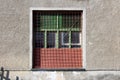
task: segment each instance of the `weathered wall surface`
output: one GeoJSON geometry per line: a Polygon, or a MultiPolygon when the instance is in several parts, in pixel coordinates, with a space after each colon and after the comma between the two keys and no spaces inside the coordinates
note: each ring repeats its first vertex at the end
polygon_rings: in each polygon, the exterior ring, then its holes
{"type": "Polygon", "coordinates": [[[45,71],[41,72],[35,71],[37,72],[32,71],[34,72],[28,71],[15,71],[17,72],[13,71],[14,72],[10,71],[9,74],[10,74],[9,77],[11,80],[16,80],[16,77],[18,77],[18,80],[120,80],[120,71],[94,71],[80,72],[59,72],[53,71],[55,72],[49,72],[45,71]]]}
{"type": "Polygon", "coordinates": [[[88,0],[87,5],[87,23],[87,41],[87,52],[86,56],[87,62],[87,66],[86,66],[88,70],[90,69],[95,70],[93,69],[98,70],[98,69],[101,70],[101,69],[110,70],[110,69],[115,70],[120,69],[120,36],[120,5],[120,0],[88,0]]]}
{"type": "Polygon", "coordinates": [[[65,7],[69,8],[80,7],[82,8],[85,7],[85,0],[23,0],[25,1],[17,0],[0,0],[0,56],[0,66],[2,66],[6,69],[13,70],[30,70],[29,66],[30,60],[29,58],[30,54],[29,50],[30,50],[29,44],[30,32],[29,33],[30,25],[29,26],[30,22],[29,23],[30,18],[29,13],[30,15],[30,8],[33,7],[46,7],[50,8],[55,7],[53,8],[60,7],[65,7]]]}
{"type": "Polygon", "coordinates": [[[4,66],[4,68],[9,69],[28,69],[29,61],[29,5],[28,1],[24,0],[26,1],[14,0],[0,0],[0,66],[4,66]]]}
{"type": "Polygon", "coordinates": [[[120,30],[120,4],[120,0],[22,0],[24,1],[18,0],[0,0],[0,66],[2,66],[6,69],[13,70],[30,70],[29,65],[29,60],[30,62],[29,55],[29,49],[30,51],[29,44],[29,34],[30,36],[29,27],[30,29],[29,21],[30,17],[29,16],[30,11],[30,7],[46,7],[53,8],[51,7],[58,8],[56,7],[71,8],[86,8],[86,40],[87,38],[86,47],[86,70],[95,70],[106,69],[108,70],[113,69],[115,70],[120,69],[120,63],[119,65],[120,57],[120,30]]]}

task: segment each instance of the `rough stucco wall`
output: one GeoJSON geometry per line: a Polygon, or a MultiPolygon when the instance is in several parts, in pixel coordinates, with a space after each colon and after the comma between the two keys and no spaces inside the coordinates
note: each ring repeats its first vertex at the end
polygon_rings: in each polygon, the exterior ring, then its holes
{"type": "Polygon", "coordinates": [[[0,66],[2,66],[6,69],[8,69],[13,70],[11,69],[20,70],[29,70],[29,43],[29,27],[30,29],[29,22],[29,17],[30,7],[46,7],[50,8],[55,7],[79,8],[77,7],[82,8],[88,7],[86,9],[87,13],[86,20],[86,29],[87,37],[86,50],[87,48],[86,55],[86,70],[90,70],[107,69],[107,70],[114,69],[120,69],[119,59],[120,55],[119,53],[120,51],[120,29],[119,25],[120,25],[119,21],[120,17],[120,0],[25,0],[24,1],[18,0],[0,0],[0,66]],[[87,1],[87,7],[86,5],[86,1],[87,1]]]}
{"type": "Polygon", "coordinates": [[[55,72],[57,71],[52,72],[42,71],[44,72],[40,71],[42,72],[34,71],[36,72],[32,71],[34,72],[28,71],[15,71],[17,72],[13,71],[10,71],[9,74],[10,74],[9,77],[11,80],[17,80],[16,77],[18,77],[18,80],[120,80],[120,72],[118,71],[94,71],[80,72],[73,72],[75,71],[71,72],[55,72]]]}
{"type": "Polygon", "coordinates": [[[29,3],[28,2],[19,0],[0,0],[0,66],[2,66],[6,68],[7,69],[28,69],[29,59],[29,8],[28,6],[30,5],[25,5],[29,3]]]}
{"type": "MultiPolygon", "coordinates": [[[[120,1],[118,0],[43,0],[23,0],[25,1],[17,0],[0,0],[0,66],[2,66],[6,69],[13,70],[30,70],[29,65],[29,34],[30,36],[29,27],[30,29],[29,22],[29,17],[30,7],[57,7],[78,8],[85,8],[86,6],[86,14],[87,12],[86,19],[86,31],[87,35],[86,50],[86,70],[109,70],[113,69],[115,70],[120,69],[120,63],[119,65],[120,57],[120,27],[120,21],[119,23],[120,15],[120,1]]],[[[62,71],[51,71],[53,72],[47,71],[10,71],[9,73],[9,77],[11,80],[15,80],[16,76],[18,76],[20,80],[120,80],[120,72],[118,71],[87,71],[83,72],[77,71],[70,71],[66,72],[62,71]]]]}
{"type": "Polygon", "coordinates": [[[87,70],[99,70],[103,69],[108,70],[115,70],[120,69],[120,50],[120,4],[120,0],[88,0],[87,5],[87,17],[86,15],[87,21],[86,20],[87,24],[87,51],[86,55],[87,63],[87,70]]]}

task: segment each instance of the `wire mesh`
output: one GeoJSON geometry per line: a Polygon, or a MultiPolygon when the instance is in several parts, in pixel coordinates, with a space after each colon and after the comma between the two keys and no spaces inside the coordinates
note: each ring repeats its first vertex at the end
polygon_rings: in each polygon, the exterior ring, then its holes
{"type": "Polygon", "coordinates": [[[38,68],[53,69],[60,68],[58,69],[65,68],[81,68],[82,66],[82,54],[81,43],[82,23],[82,11],[33,11],[33,47],[33,68],[38,68]]]}

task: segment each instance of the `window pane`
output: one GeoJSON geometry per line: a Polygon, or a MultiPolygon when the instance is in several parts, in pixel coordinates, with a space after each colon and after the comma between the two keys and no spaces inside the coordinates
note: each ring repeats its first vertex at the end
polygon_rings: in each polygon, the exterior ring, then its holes
{"type": "Polygon", "coordinates": [[[70,47],[69,46],[69,32],[60,32],[59,37],[59,47],[66,48],[70,47]]]}
{"type": "Polygon", "coordinates": [[[41,26],[39,26],[43,29],[57,29],[57,16],[52,14],[48,14],[50,15],[42,15],[40,20],[41,26]]]}
{"type": "Polygon", "coordinates": [[[73,13],[69,14],[64,14],[62,20],[63,18],[63,27],[66,28],[72,28],[70,29],[76,28],[80,28],[80,14],[76,13],[73,14],[73,13]]]}
{"type": "Polygon", "coordinates": [[[63,26],[66,28],[70,28],[72,25],[72,21],[71,23],[72,19],[71,17],[73,16],[71,15],[72,16],[68,15],[63,15],[63,26]]]}
{"type": "Polygon", "coordinates": [[[34,27],[35,26],[39,28],[38,30],[40,31],[40,29],[75,29],[73,30],[77,29],[77,30],[81,28],[81,16],[80,12],[65,12],[67,11],[61,12],[54,12],[46,11],[44,12],[36,12],[34,15],[34,21],[33,19],[34,23],[34,27]]]}
{"type": "Polygon", "coordinates": [[[62,32],[63,43],[69,43],[69,33],[67,32],[62,32]]]}
{"type": "Polygon", "coordinates": [[[48,32],[47,35],[47,48],[55,48],[55,32],[48,32]]]}
{"type": "Polygon", "coordinates": [[[77,32],[72,32],[71,35],[71,43],[79,43],[80,42],[79,38],[80,39],[79,37],[81,36],[79,34],[81,33],[77,32]]]}
{"type": "Polygon", "coordinates": [[[42,48],[44,47],[44,32],[36,32],[35,35],[35,47],[39,47],[42,48]]]}

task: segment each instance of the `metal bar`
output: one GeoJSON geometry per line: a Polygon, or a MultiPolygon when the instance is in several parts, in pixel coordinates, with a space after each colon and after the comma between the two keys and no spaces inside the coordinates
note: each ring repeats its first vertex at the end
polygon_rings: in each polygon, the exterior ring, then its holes
{"type": "Polygon", "coordinates": [[[1,75],[1,80],[3,80],[4,74],[4,69],[5,68],[1,67],[2,74],[1,75]]]}
{"type": "Polygon", "coordinates": [[[6,74],[6,80],[10,80],[9,77],[9,71],[7,69],[6,74]]]}

